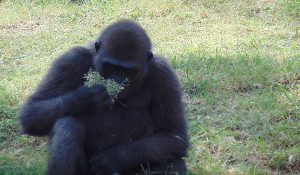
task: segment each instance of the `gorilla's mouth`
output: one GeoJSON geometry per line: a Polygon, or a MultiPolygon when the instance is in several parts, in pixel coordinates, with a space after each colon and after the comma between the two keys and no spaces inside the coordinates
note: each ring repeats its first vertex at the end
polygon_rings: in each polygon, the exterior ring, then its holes
{"type": "Polygon", "coordinates": [[[124,82],[129,81],[127,80],[129,79],[124,76],[120,75],[116,73],[112,73],[114,74],[111,74],[104,78],[107,79],[112,80],[116,82],[121,85],[122,84],[124,84],[124,82]]]}

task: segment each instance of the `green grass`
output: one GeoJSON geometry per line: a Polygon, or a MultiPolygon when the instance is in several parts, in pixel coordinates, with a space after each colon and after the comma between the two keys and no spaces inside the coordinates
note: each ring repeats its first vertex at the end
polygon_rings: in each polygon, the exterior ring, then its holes
{"type": "Polygon", "coordinates": [[[300,174],[300,168],[300,13],[300,2],[296,0],[265,0],[261,1],[249,0],[226,0],[200,1],[186,0],[162,1],[158,0],[124,1],[109,0],[105,1],[88,0],[71,3],[64,1],[36,0],[35,2],[15,0],[0,2],[0,147],[0,174],[14,175],[21,174],[44,174],[46,165],[46,148],[45,139],[35,138],[21,135],[15,116],[19,107],[32,92],[48,69],[50,63],[60,54],[75,45],[83,45],[95,38],[104,27],[118,19],[125,18],[135,20],[145,27],[152,40],[154,52],[165,56],[175,68],[182,82],[185,94],[184,99],[190,135],[191,145],[188,161],[189,175],[208,174],[300,174]]]}

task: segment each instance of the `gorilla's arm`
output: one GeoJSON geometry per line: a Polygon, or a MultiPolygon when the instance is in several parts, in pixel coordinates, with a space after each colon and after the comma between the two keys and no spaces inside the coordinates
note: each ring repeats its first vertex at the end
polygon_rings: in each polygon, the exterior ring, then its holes
{"type": "Polygon", "coordinates": [[[151,84],[152,95],[151,106],[152,116],[156,134],[151,137],[143,139],[144,140],[137,141],[139,149],[141,149],[143,156],[146,161],[155,162],[160,162],[167,161],[171,159],[181,158],[186,156],[188,144],[188,139],[185,120],[184,115],[184,109],[181,94],[182,90],[179,82],[176,75],[172,70],[168,63],[163,59],[158,57],[154,58],[150,65],[150,74],[149,81],[151,84]]]}
{"type": "Polygon", "coordinates": [[[160,58],[154,58],[149,65],[149,72],[150,74],[147,80],[152,91],[151,102],[151,112],[154,128],[155,126],[155,134],[151,136],[136,141],[115,146],[103,151],[103,153],[98,155],[91,159],[91,169],[95,172],[107,173],[118,172],[135,167],[140,165],[141,162],[167,162],[171,160],[180,159],[186,156],[188,145],[188,139],[184,114],[183,104],[181,98],[181,87],[174,72],[164,60],[160,58]]]}
{"type": "Polygon", "coordinates": [[[37,136],[42,135],[47,135],[58,117],[61,117],[67,113],[71,108],[71,91],[78,87],[83,83],[83,79],[84,73],[86,73],[91,65],[93,56],[88,49],[81,47],[75,47],[64,54],[57,59],[53,64],[46,76],[33,94],[29,98],[22,108],[19,114],[20,123],[21,123],[24,133],[37,136]]]}

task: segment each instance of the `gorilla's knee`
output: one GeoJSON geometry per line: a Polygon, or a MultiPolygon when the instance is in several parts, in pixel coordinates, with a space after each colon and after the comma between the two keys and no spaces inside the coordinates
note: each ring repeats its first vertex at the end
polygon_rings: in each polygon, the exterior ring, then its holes
{"type": "Polygon", "coordinates": [[[65,117],[57,120],[53,128],[52,133],[49,139],[49,145],[48,167],[47,174],[50,175],[64,175],[62,174],[68,175],[75,174],[76,166],[78,161],[82,155],[83,141],[84,134],[83,131],[84,128],[78,120],[71,117],[65,117]]]}
{"type": "Polygon", "coordinates": [[[167,172],[168,172],[168,168],[170,172],[169,172],[171,175],[173,171],[174,172],[180,175],[182,175],[186,174],[187,169],[186,166],[185,161],[183,160],[175,160],[174,162],[170,163],[170,164],[167,168],[167,172]]]}
{"type": "Polygon", "coordinates": [[[57,120],[53,128],[52,133],[52,134],[56,135],[58,134],[62,136],[71,138],[74,137],[82,137],[83,131],[84,133],[84,128],[82,124],[82,122],[75,118],[71,117],[65,117],[58,120],[57,120]]]}
{"type": "Polygon", "coordinates": [[[83,144],[84,132],[84,128],[78,119],[75,119],[71,117],[65,117],[56,121],[49,139],[49,144],[50,154],[53,153],[57,156],[58,154],[59,156],[59,152],[73,152],[78,149],[83,144]]]}
{"type": "Polygon", "coordinates": [[[159,175],[174,175],[172,174],[179,175],[185,175],[187,170],[186,165],[184,160],[176,160],[166,163],[159,164],[153,163],[149,163],[144,166],[143,166],[142,170],[143,169],[141,174],[146,175],[156,174],[159,175]]]}

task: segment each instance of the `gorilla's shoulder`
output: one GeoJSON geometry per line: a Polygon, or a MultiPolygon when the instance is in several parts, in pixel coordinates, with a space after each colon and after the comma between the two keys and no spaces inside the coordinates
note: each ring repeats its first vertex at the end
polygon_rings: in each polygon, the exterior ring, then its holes
{"type": "Polygon", "coordinates": [[[59,57],[58,60],[69,61],[82,61],[91,60],[93,58],[93,54],[90,49],[81,46],[77,46],[70,49],[59,57]]]}
{"type": "Polygon", "coordinates": [[[149,82],[150,80],[152,86],[156,86],[155,87],[154,89],[158,90],[159,89],[163,91],[166,90],[168,91],[174,89],[172,90],[178,91],[178,94],[181,90],[181,86],[179,81],[175,72],[171,66],[168,62],[166,58],[159,56],[154,56],[149,65],[149,82]]]}
{"type": "MultiPolygon", "coordinates": [[[[69,70],[74,68],[75,67],[81,67],[87,65],[91,65],[91,64],[93,60],[93,53],[87,48],[81,46],[77,46],[70,49],[66,52],[61,55],[52,63],[52,67],[55,69],[60,68],[68,69],[69,70]]],[[[55,71],[57,71],[56,69],[55,71]]]]}
{"type": "Polygon", "coordinates": [[[149,71],[152,78],[157,77],[154,79],[163,79],[176,78],[176,75],[173,69],[167,60],[167,59],[161,56],[154,56],[152,60],[151,60],[149,65],[150,69],[149,71]]]}

